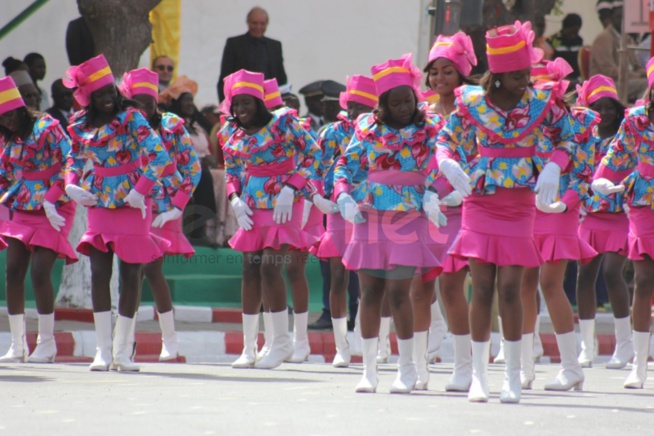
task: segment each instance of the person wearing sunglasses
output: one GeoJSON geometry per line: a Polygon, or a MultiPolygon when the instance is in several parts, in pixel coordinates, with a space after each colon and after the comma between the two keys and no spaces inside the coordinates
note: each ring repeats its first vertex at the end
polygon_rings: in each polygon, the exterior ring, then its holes
{"type": "Polygon", "coordinates": [[[152,65],[152,70],[158,74],[159,78],[159,92],[161,92],[165,89],[169,87],[173,76],[174,66],[174,60],[164,54],[155,58],[152,65]]]}

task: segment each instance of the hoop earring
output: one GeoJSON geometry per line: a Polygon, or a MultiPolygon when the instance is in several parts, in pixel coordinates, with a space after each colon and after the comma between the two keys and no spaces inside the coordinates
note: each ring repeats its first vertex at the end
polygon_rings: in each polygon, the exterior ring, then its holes
{"type": "Polygon", "coordinates": [[[495,88],[500,88],[501,84],[502,83],[498,80],[497,80],[494,82],[495,88]]]}

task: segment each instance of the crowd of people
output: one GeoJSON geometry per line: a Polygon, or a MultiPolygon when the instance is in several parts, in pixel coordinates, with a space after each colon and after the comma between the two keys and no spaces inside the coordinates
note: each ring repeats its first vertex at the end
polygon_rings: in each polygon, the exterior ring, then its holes
{"type": "MultiPolygon", "coordinates": [[[[594,362],[595,283],[602,265],[615,321],[616,347],[607,367],[621,369],[634,362],[623,387],[641,389],[646,381],[654,278],[653,176],[654,110],[654,58],[646,64],[648,93],[632,107],[622,106],[612,76],[594,73],[568,94],[575,67],[563,56],[547,61],[529,22],[516,22],[486,32],[488,71],[479,77],[472,74],[477,61],[470,37],[462,32],[437,38],[421,73],[409,53],[370,67],[370,76],[350,75],[343,84],[322,80],[302,88],[311,116],[299,117],[296,98],[283,99],[280,85],[269,70],[252,71],[223,60],[220,106],[198,111],[193,100],[198,85],[184,75],[172,80],[173,60],[162,55],[151,66],[127,72],[118,83],[102,53],[71,67],[52,86],[53,107],[43,103],[44,91],[36,85],[46,72],[43,56],[27,55],[25,66],[0,79],[0,201],[11,209],[11,219],[0,222],[0,248],[7,250],[7,299],[12,345],[0,362],[53,362],[57,352],[54,336],[54,292],[50,276],[56,258],[75,263],[78,254],[90,257],[97,350],[91,371],[139,371],[133,361],[134,323],[144,277],[152,289],[162,331],[162,361],[178,355],[171,296],[162,268],[165,255],[193,256],[194,250],[182,228],[190,204],[215,199],[208,166],[224,165],[227,195],[239,226],[228,245],[243,253],[242,298],[243,351],[231,367],[275,369],[285,362],[303,363],[310,356],[306,259],[310,253],[325,262],[325,307],[336,345],[335,368],[349,367],[352,353],[346,335],[352,324],[361,343],[364,370],[355,392],[377,392],[377,364],[388,360],[390,322],[394,323],[399,354],[398,372],[389,392],[402,393],[429,389],[429,363],[443,336],[443,320],[435,292],[437,283],[454,345],[454,368],[445,390],[466,393],[471,402],[487,402],[492,304],[497,297],[502,337],[501,361],[506,364],[500,402],[518,403],[523,389],[533,389],[539,289],[551,315],[562,368],[543,388],[560,392],[584,388],[584,369],[594,362]],[[39,318],[37,347],[30,354],[25,339],[24,280],[30,267],[39,318]],[[578,354],[573,309],[563,287],[568,262],[580,263],[577,288],[582,346],[578,354]],[[113,328],[109,286],[114,255],[120,260],[120,296],[117,319],[113,328]],[[77,207],[88,208],[87,228],[75,250],[67,239],[77,207]],[[635,287],[632,297],[621,273],[627,259],[634,261],[635,287]],[[292,291],[294,332],[290,335],[285,273],[292,291]],[[469,273],[474,290],[468,303],[463,287],[469,273]],[[258,347],[260,313],[263,317],[265,345],[258,347]]],[[[260,33],[228,40],[226,52],[253,51],[242,61],[261,68],[266,44],[251,39],[264,36],[267,13],[255,7],[247,20],[260,33]]],[[[576,39],[564,30],[554,37],[556,49],[576,39]]],[[[621,15],[621,2],[612,2],[612,13],[621,15]]],[[[581,25],[574,17],[564,27],[581,25]]]]}

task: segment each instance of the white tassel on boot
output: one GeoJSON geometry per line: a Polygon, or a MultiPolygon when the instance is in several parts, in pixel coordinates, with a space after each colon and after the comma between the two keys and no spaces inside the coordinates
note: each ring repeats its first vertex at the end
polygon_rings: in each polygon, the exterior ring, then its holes
{"type": "Polygon", "coordinates": [[[294,313],[294,337],[293,342],[294,350],[293,354],[289,360],[289,362],[296,363],[302,363],[307,360],[311,352],[310,347],[307,328],[308,320],[308,312],[302,313],[294,313]]]}
{"type": "Polygon", "coordinates": [[[355,392],[360,393],[375,393],[378,384],[377,367],[378,338],[371,338],[369,339],[362,339],[363,374],[361,379],[355,388],[355,392]]]}
{"type": "Polygon", "coordinates": [[[582,368],[590,368],[594,359],[595,353],[595,319],[580,319],[579,324],[581,339],[581,351],[578,358],[578,361],[582,368]]]}
{"type": "Polygon", "coordinates": [[[532,385],[535,378],[534,367],[535,369],[535,363],[533,357],[533,343],[535,334],[522,334],[521,361],[521,370],[520,377],[522,389],[532,389],[532,385]]]}
{"type": "Polygon", "coordinates": [[[390,329],[391,317],[382,317],[380,323],[379,338],[377,358],[377,363],[388,363],[391,353],[390,338],[390,329]]]}
{"type": "Polygon", "coordinates": [[[554,381],[546,384],[544,390],[567,391],[571,389],[582,390],[584,381],[584,374],[582,368],[579,363],[577,357],[577,343],[575,331],[563,334],[556,334],[556,339],[561,359],[562,370],[557,375],[554,381]]]}
{"type": "Polygon", "coordinates": [[[521,358],[522,340],[516,341],[505,341],[505,356],[506,364],[504,380],[502,389],[500,393],[500,402],[505,403],[518,403],[521,398],[521,380],[520,376],[521,364],[521,358]]]}
{"type": "Polygon", "coordinates": [[[14,315],[8,315],[12,342],[9,349],[5,355],[0,358],[0,363],[21,363],[27,361],[28,353],[29,352],[26,337],[26,327],[25,314],[18,314],[14,315]]]}
{"type": "Polygon", "coordinates": [[[257,351],[257,342],[259,330],[259,314],[247,314],[243,313],[242,316],[243,340],[244,346],[241,356],[231,364],[232,368],[253,368],[257,359],[256,355],[257,351]]]}
{"type": "Polygon", "coordinates": [[[37,346],[28,359],[28,362],[35,363],[53,363],[57,353],[57,348],[54,333],[54,324],[55,320],[54,313],[49,314],[38,314],[39,321],[38,328],[37,346]]]}
{"type": "Polygon", "coordinates": [[[262,359],[270,350],[271,345],[273,336],[272,320],[270,312],[266,312],[264,311],[262,315],[263,319],[264,329],[264,344],[259,352],[257,352],[257,360],[262,359]]]}
{"type": "Polygon", "coordinates": [[[417,380],[417,376],[416,365],[413,359],[414,349],[414,338],[402,340],[397,339],[399,356],[398,365],[398,372],[395,380],[391,386],[390,393],[410,393],[415,387],[417,380]]]}
{"type": "Polygon", "coordinates": [[[288,309],[277,312],[271,312],[271,316],[273,327],[273,339],[269,353],[260,360],[255,363],[255,367],[262,369],[272,369],[278,367],[285,361],[291,358],[293,351],[293,344],[289,332],[288,309]]]}
{"type": "Polygon", "coordinates": [[[159,359],[161,361],[175,360],[179,355],[179,343],[175,329],[174,314],[174,310],[163,313],[158,313],[158,319],[162,334],[162,347],[159,359]]]}
{"type": "Polygon", "coordinates": [[[93,312],[96,340],[96,353],[94,359],[89,368],[92,371],[109,371],[112,361],[112,315],[111,311],[106,311],[104,312],[93,312]]]}
{"type": "Polygon", "coordinates": [[[427,350],[428,348],[428,338],[431,334],[430,331],[423,331],[421,332],[414,332],[414,348],[413,359],[415,363],[417,372],[417,380],[415,384],[415,390],[428,390],[429,376],[429,359],[427,350]]]}
{"type": "Polygon", "coordinates": [[[463,335],[452,335],[454,356],[454,368],[453,373],[448,383],[445,388],[446,391],[463,392],[468,392],[472,381],[472,368],[471,343],[470,334],[463,335]]]}
{"type": "Polygon", "coordinates": [[[342,318],[332,318],[333,333],[336,347],[336,353],[332,363],[333,366],[339,368],[345,368],[349,366],[351,359],[350,348],[347,339],[347,316],[342,318]]]}
{"type": "Polygon", "coordinates": [[[632,339],[631,322],[630,317],[628,316],[624,318],[614,318],[614,327],[616,340],[616,344],[614,352],[609,362],[607,363],[606,368],[611,369],[622,369],[631,361],[634,355],[634,347],[632,339]]]}
{"type": "Polygon", "coordinates": [[[478,342],[472,341],[472,363],[473,369],[472,380],[468,395],[468,400],[471,402],[487,402],[489,397],[488,384],[488,380],[487,376],[488,372],[488,366],[490,346],[490,341],[484,342],[478,342]]]}
{"type": "Polygon", "coordinates": [[[139,366],[135,365],[132,359],[133,350],[134,348],[132,339],[130,338],[134,319],[132,318],[125,317],[119,314],[117,318],[114,332],[113,345],[113,361],[112,366],[115,370],[123,372],[136,372],[140,370],[139,366]]]}
{"type": "Polygon", "coordinates": [[[645,332],[633,331],[633,341],[635,356],[633,362],[633,367],[631,372],[624,383],[624,388],[633,389],[643,389],[647,376],[647,365],[650,337],[650,332],[645,332]]]}
{"type": "Polygon", "coordinates": [[[428,345],[428,357],[430,362],[438,358],[438,352],[440,349],[447,331],[447,325],[441,311],[438,300],[431,305],[431,323],[429,328],[428,345]]]}
{"type": "Polygon", "coordinates": [[[543,345],[539,334],[540,328],[540,314],[537,314],[534,328],[533,349],[533,358],[534,362],[539,362],[543,355],[544,351],[543,345]]]}
{"type": "Polygon", "coordinates": [[[492,363],[501,364],[505,363],[504,344],[504,339],[503,332],[502,321],[501,317],[498,316],[498,326],[500,339],[500,343],[499,350],[492,363]]]}

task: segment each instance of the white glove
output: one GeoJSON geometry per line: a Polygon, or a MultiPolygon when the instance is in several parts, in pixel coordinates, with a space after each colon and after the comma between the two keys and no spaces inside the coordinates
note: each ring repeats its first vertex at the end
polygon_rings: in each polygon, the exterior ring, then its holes
{"type": "Polygon", "coordinates": [[[538,178],[535,188],[535,192],[538,193],[542,200],[542,202],[549,205],[555,201],[556,195],[559,188],[559,182],[561,169],[555,162],[549,162],[544,167],[538,178]]]}
{"type": "Polygon", "coordinates": [[[142,213],[142,218],[145,219],[146,217],[146,211],[145,196],[134,189],[131,189],[128,194],[125,198],[125,202],[132,208],[140,209],[142,213]]]}
{"type": "Polygon", "coordinates": [[[598,178],[592,182],[591,186],[592,190],[599,193],[603,195],[608,195],[624,191],[625,187],[624,185],[616,185],[608,179],[602,178],[598,178]]]}
{"type": "Polygon", "coordinates": [[[455,190],[449,194],[444,197],[441,201],[441,203],[442,203],[449,207],[457,207],[461,205],[462,204],[463,196],[459,191],[455,190]]]}
{"type": "Polygon", "coordinates": [[[338,208],[337,204],[329,200],[324,198],[318,194],[315,194],[312,199],[313,203],[322,213],[327,214],[332,214],[338,212],[338,208]]]}
{"type": "Polygon", "coordinates": [[[308,201],[305,200],[303,206],[303,212],[301,224],[301,229],[304,229],[308,221],[312,205],[312,203],[308,201]]]}
{"type": "Polygon", "coordinates": [[[461,193],[464,198],[472,193],[471,178],[467,175],[456,161],[452,159],[444,159],[439,162],[439,170],[442,171],[445,176],[455,189],[461,193]]]}
{"type": "Polygon", "coordinates": [[[273,220],[278,224],[283,224],[292,219],[292,212],[294,199],[295,195],[295,191],[291,188],[287,186],[284,186],[278,195],[276,200],[276,204],[273,213],[273,220]]]}
{"type": "Polygon", "coordinates": [[[238,196],[236,194],[230,201],[235,213],[239,226],[245,230],[248,231],[252,229],[253,223],[252,219],[250,217],[253,213],[249,206],[238,196]]]}
{"type": "Polygon", "coordinates": [[[176,220],[182,216],[182,211],[175,206],[173,209],[160,214],[155,218],[152,224],[152,227],[157,228],[163,227],[167,222],[176,220]]]}
{"type": "Polygon", "coordinates": [[[365,220],[358,206],[353,198],[349,194],[345,193],[341,193],[337,199],[337,205],[341,215],[343,219],[351,223],[355,224],[364,223],[365,220]]]}
{"type": "Polygon", "coordinates": [[[61,228],[65,226],[65,219],[58,213],[54,204],[49,202],[45,200],[42,205],[42,206],[49,221],[53,228],[57,231],[61,231],[61,228]]]}
{"type": "Polygon", "coordinates": [[[563,213],[567,211],[567,205],[561,201],[557,201],[553,203],[549,204],[542,202],[538,194],[536,197],[536,206],[539,211],[546,213],[563,213]]]}
{"type": "Polygon", "coordinates": [[[438,228],[447,225],[447,217],[441,212],[440,207],[440,203],[439,198],[437,193],[430,191],[425,191],[423,198],[423,209],[426,214],[428,219],[438,228]]]}
{"type": "Polygon", "coordinates": [[[65,186],[65,191],[68,196],[74,201],[78,204],[86,207],[95,206],[97,203],[97,197],[84,189],[76,185],[70,184],[65,186]]]}

